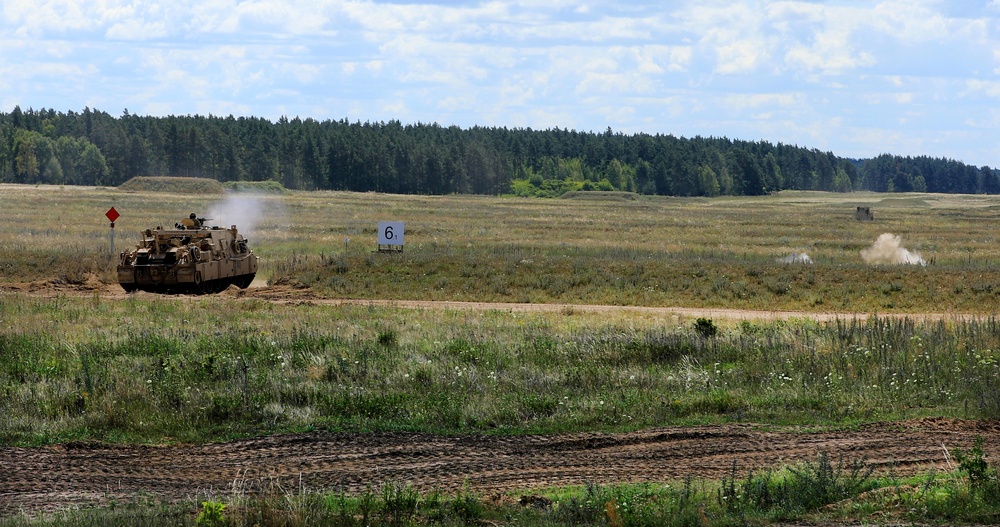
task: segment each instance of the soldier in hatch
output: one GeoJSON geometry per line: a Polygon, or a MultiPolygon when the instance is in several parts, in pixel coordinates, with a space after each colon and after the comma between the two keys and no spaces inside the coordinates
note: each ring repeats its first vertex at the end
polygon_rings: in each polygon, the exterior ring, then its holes
{"type": "Polygon", "coordinates": [[[189,217],[185,219],[181,222],[184,227],[188,229],[197,229],[201,227],[202,223],[201,219],[197,218],[196,213],[191,213],[189,217]]]}

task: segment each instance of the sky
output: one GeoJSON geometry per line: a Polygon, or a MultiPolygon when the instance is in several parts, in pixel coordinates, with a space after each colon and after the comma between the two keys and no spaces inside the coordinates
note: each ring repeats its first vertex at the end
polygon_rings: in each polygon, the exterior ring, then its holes
{"type": "Polygon", "coordinates": [[[384,122],[542,129],[707,136],[798,145],[857,159],[884,154],[943,157],[981,166],[1000,167],[1000,0],[762,1],[499,0],[482,2],[291,0],[0,0],[0,111],[9,112],[15,107],[79,112],[88,107],[113,114],[243,116],[384,122]]]}

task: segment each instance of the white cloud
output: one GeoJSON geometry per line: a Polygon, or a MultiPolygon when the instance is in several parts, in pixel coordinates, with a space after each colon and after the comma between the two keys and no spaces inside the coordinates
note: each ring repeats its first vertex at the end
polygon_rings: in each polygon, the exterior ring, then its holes
{"type": "Polygon", "coordinates": [[[105,35],[108,39],[115,40],[141,40],[162,38],[167,36],[168,32],[165,24],[159,23],[147,23],[135,20],[130,20],[125,22],[115,23],[106,31],[105,35]]]}
{"type": "Polygon", "coordinates": [[[805,97],[800,93],[760,93],[756,94],[733,94],[725,96],[725,103],[728,107],[739,110],[750,108],[791,108],[802,107],[805,103],[805,97]]]}
{"type": "Polygon", "coordinates": [[[763,28],[764,21],[762,12],[745,2],[720,5],[717,3],[697,4],[690,8],[677,13],[678,24],[674,30],[696,35],[698,45],[706,56],[714,57],[713,71],[722,74],[734,74],[754,72],[769,63],[773,47],[772,38],[765,35],[763,28]]]}
{"type": "Polygon", "coordinates": [[[313,1],[300,1],[259,0],[237,4],[236,15],[240,21],[239,26],[240,30],[248,28],[264,27],[279,34],[304,35],[323,33],[329,21],[321,3],[313,1]]]}
{"type": "Polygon", "coordinates": [[[754,39],[742,38],[734,34],[720,30],[718,31],[710,31],[705,40],[714,40],[715,53],[717,61],[715,71],[724,74],[749,73],[758,69],[766,60],[766,47],[760,39],[754,39]]]}
{"type": "Polygon", "coordinates": [[[852,150],[851,155],[883,147],[854,141],[852,132],[876,130],[867,136],[915,155],[919,147],[970,153],[980,143],[984,157],[998,149],[990,139],[1000,128],[988,112],[1000,96],[1000,0],[977,6],[953,0],[846,2],[731,0],[614,3],[571,0],[487,0],[482,3],[309,0],[0,0],[0,106],[79,108],[86,104],[124,105],[150,113],[227,112],[277,118],[278,112],[306,116],[316,111],[363,120],[400,120],[604,130],[609,124],[620,130],[744,137],[852,150]],[[978,133],[948,147],[962,128],[974,125],[978,133]]]}
{"type": "Polygon", "coordinates": [[[380,47],[380,53],[394,76],[404,82],[435,83],[457,87],[485,79],[489,70],[485,58],[489,56],[480,46],[457,43],[441,43],[420,35],[404,35],[391,41],[380,47]]]}
{"type": "Polygon", "coordinates": [[[648,62],[655,64],[657,68],[664,69],[669,72],[681,72],[688,71],[691,64],[693,52],[691,46],[645,46],[632,49],[638,55],[640,62],[644,64],[648,62]]]}
{"type": "Polygon", "coordinates": [[[952,38],[956,26],[961,25],[959,21],[949,20],[941,13],[935,9],[937,1],[919,0],[889,0],[878,3],[866,19],[873,29],[882,34],[894,37],[905,43],[947,40],[952,38]]]}
{"type": "Polygon", "coordinates": [[[874,55],[868,52],[862,51],[855,52],[851,33],[844,28],[832,30],[828,30],[814,34],[811,45],[797,45],[787,51],[785,58],[789,65],[809,71],[821,71],[826,73],[835,74],[854,69],[873,66],[876,62],[874,55]]]}
{"type": "Polygon", "coordinates": [[[892,94],[894,99],[897,104],[906,105],[913,103],[915,99],[915,94],[908,92],[903,92],[892,94]]]}
{"type": "Polygon", "coordinates": [[[504,79],[498,90],[498,107],[509,108],[521,108],[526,106],[532,102],[536,97],[533,86],[530,82],[526,82],[522,79],[516,77],[512,79],[504,79]]]}
{"type": "Polygon", "coordinates": [[[36,1],[14,0],[5,0],[3,7],[3,15],[5,24],[16,26],[15,34],[21,37],[33,37],[48,32],[58,32],[87,29],[91,26],[92,22],[83,9],[85,2],[73,0],[44,0],[36,1]]]}
{"type": "Polygon", "coordinates": [[[901,87],[904,85],[904,81],[902,77],[897,75],[889,75],[884,78],[894,87],[901,87]]]}
{"type": "Polygon", "coordinates": [[[575,92],[582,97],[597,94],[615,95],[619,94],[648,93],[653,91],[654,86],[648,79],[633,73],[610,73],[590,72],[585,75],[575,88],[575,92]]]}
{"type": "Polygon", "coordinates": [[[190,17],[187,23],[187,27],[194,32],[231,34],[236,33],[240,30],[240,15],[235,0],[203,0],[189,7],[190,11],[190,17]]]}
{"type": "Polygon", "coordinates": [[[1000,98],[1000,81],[987,81],[976,79],[971,79],[965,82],[965,94],[982,94],[992,98],[1000,98]]]}

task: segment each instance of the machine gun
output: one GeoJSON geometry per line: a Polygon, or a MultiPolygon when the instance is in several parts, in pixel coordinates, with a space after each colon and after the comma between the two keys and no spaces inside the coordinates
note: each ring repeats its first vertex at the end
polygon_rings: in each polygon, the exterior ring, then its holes
{"type": "Polygon", "coordinates": [[[211,221],[213,218],[199,218],[195,213],[191,213],[188,218],[186,218],[180,222],[179,222],[174,226],[180,229],[198,229],[206,226],[206,222],[211,221]]]}

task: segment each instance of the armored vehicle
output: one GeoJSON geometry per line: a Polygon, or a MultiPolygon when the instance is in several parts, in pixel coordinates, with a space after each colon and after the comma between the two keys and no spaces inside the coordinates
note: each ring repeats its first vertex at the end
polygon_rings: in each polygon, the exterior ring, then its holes
{"type": "Polygon", "coordinates": [[[142,231],[142,241],[132,250],[122,251],[117,269],[118,280],[122,288],[127,292],[139,290],[157,293],[184,293],[201,294],[219,292],[234,284],[241,288],[248,288],[255,276],[258,266],[257,258],[235,225],[227,229],[216,226],[208,227],[205,223],[207,219],[198,217],[194,213],[177,224],[171,230],[158,227],[142,231]]]}

